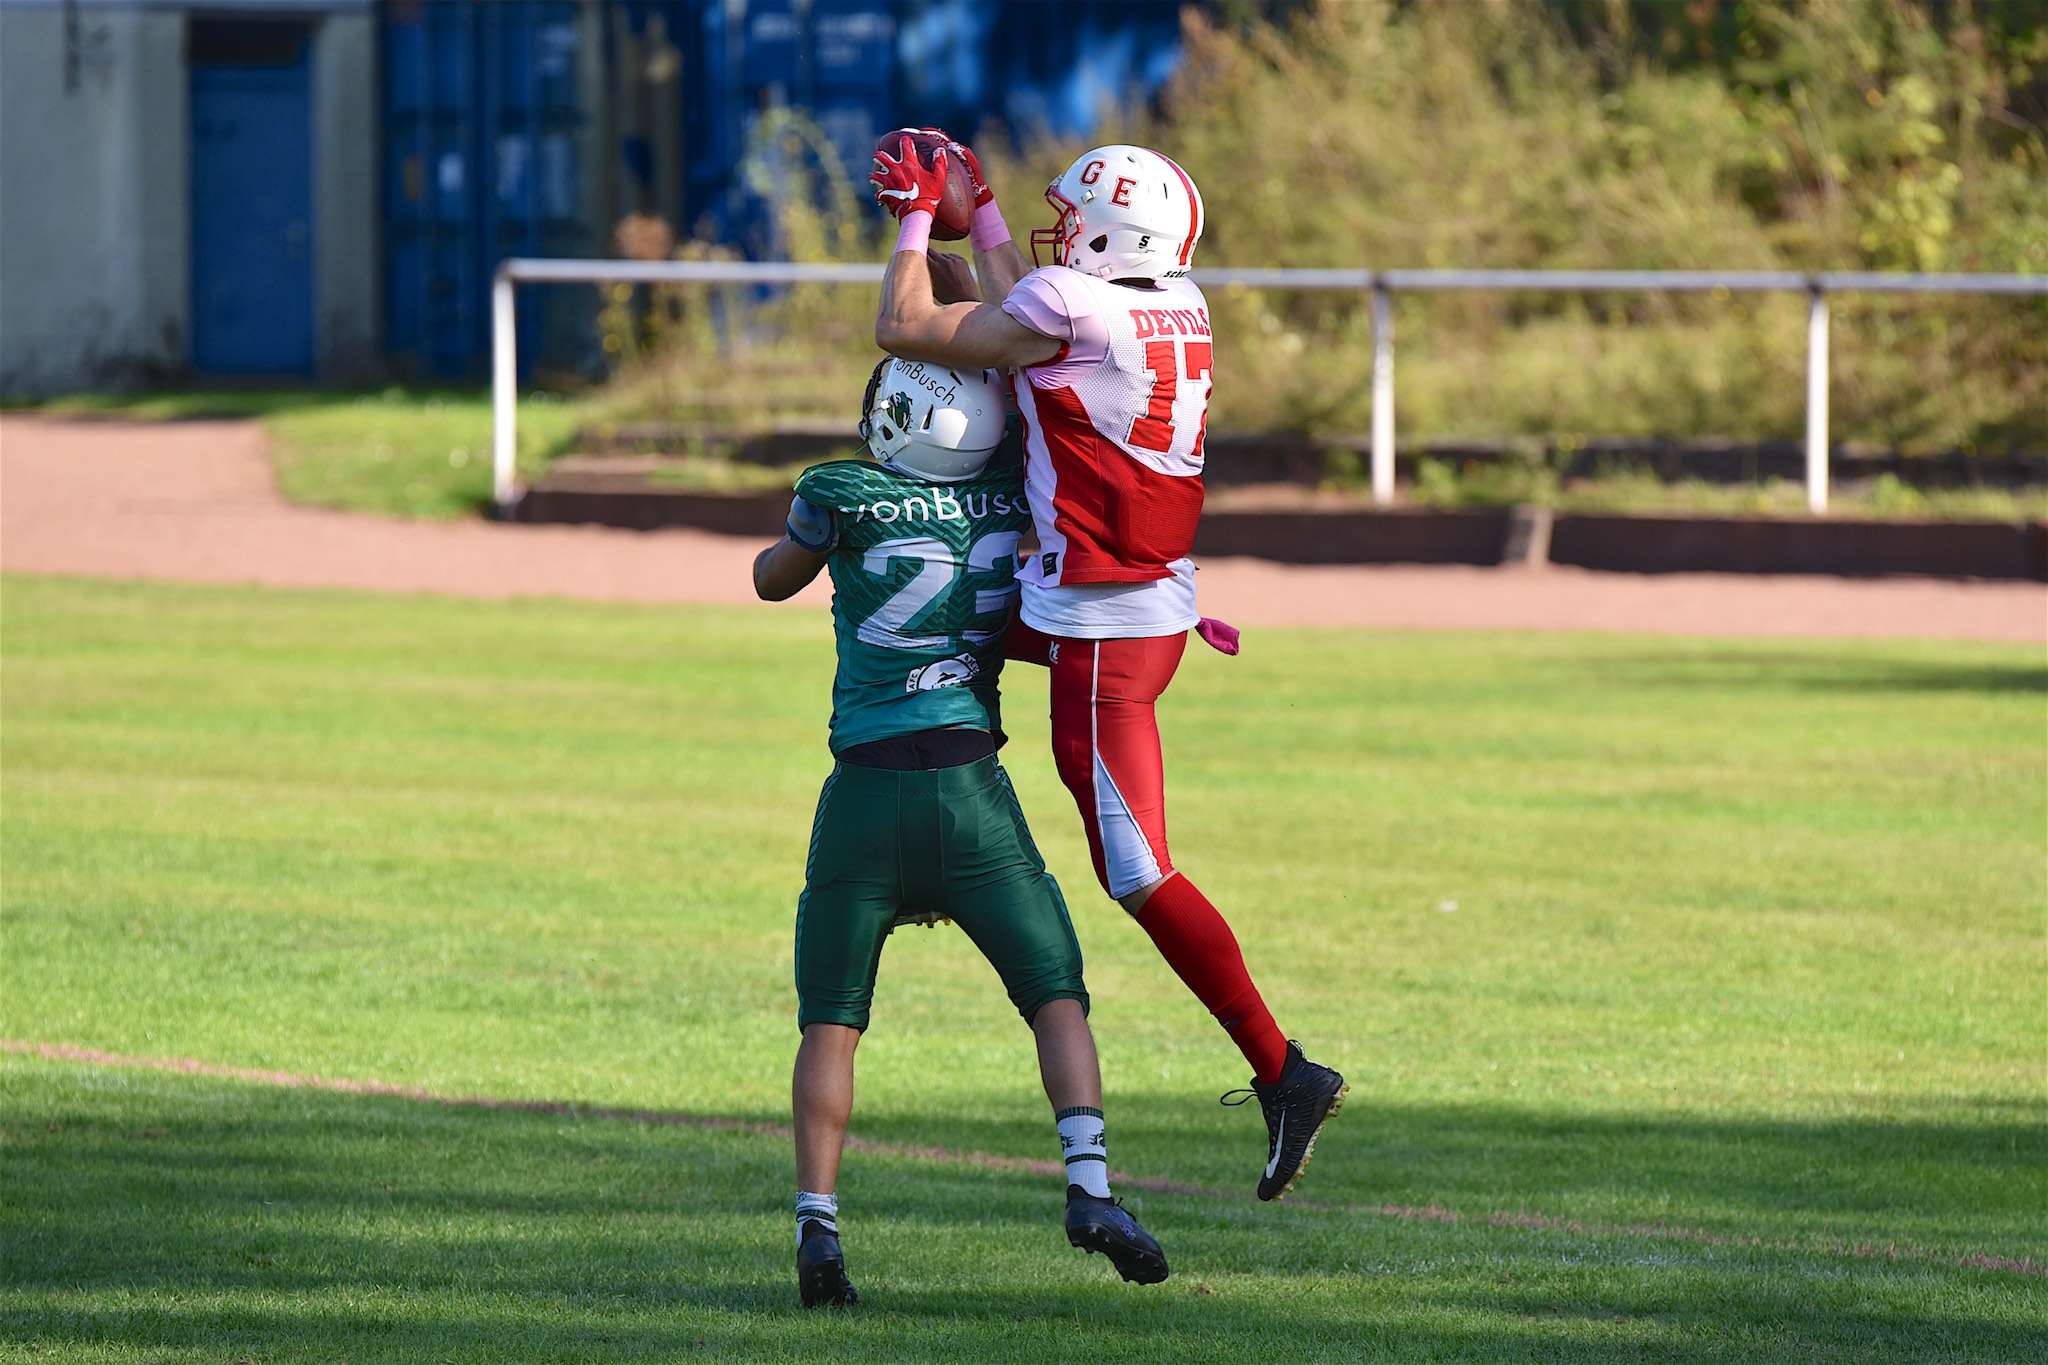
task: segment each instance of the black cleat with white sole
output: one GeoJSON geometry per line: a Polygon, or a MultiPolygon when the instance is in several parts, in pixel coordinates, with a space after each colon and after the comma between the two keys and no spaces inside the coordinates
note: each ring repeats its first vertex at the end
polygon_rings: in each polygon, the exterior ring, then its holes
{"type": "Polygon", "coordinates": [[[1249,1089],[1229,1092],[1222,1098],[1224,1104],[1241,1104],[1253,1097],[1259,1101],[1269,1133],[1269,1159],[1257,1188],[1257,1197],[1265,1202],[1280,1199],[1290,1191],[1310,1161],[1320,1129],[1341,1106],[1349,1087],[1340,1073],[1306,1058],[1298,1042],[1288,1041],[1287,1060],[1279,1079],[1268,1085],[1254,1080],[1249,1089]]]}
{"type": "Polygon", "coordinates": [[[1092,1197],[1076,1186],[1069,1185],[1065,1219],[1069,1243],[1088,1252],[1106,1254],[1124,1281],[1146,1284],[1161,1283],[1169,1277],[1168,1263],[1159,1244],[1117,1200],[1092,1197]]]}
{"type": "Polygon", "coordinates": [[[807,1309],[832,1306],[857,1306],[860,1298],[847,1275],[842,1249],[835,1234],[824,1230],[824,1224],[806,1221],[797,1253],[797,1268],[802,1305],[807,1309]]]}

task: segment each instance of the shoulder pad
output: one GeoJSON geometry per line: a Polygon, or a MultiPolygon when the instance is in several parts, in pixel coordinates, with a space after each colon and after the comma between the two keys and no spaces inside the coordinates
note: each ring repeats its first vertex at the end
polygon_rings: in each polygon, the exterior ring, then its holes
{"type": "Polygon", "coordinates": [[[877,476],[887,478],[887,471],[867,460],[845,459],[826,462],[806,469],[796,481],[794,492],[815,506],[838,512],[850,512],[873,498],[877,476]]]}

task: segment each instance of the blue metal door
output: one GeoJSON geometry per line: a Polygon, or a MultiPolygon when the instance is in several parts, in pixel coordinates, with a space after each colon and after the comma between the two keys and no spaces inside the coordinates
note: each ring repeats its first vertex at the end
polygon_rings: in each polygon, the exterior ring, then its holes
{"type": "Polygon", "coordinates": [[[192,368],[212,374],[310,374],[313,368],[313,310],[309,31],[301,26],[194,22],[190,74],[192,233],[192,368]],[[268,30],[238,36],[234,30],[268,30]]]}

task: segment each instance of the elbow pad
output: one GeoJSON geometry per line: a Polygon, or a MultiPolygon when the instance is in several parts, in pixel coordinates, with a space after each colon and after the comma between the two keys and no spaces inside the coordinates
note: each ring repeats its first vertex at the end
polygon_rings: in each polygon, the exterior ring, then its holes
{"type": "Polygon", "coordinates": [[[838,544],[839,532],[835,513],[831,509],[819,507],[798,495],[793,497],[785,530],[791,540],[806,551],[817,554],[830,553],[838,544]]]}

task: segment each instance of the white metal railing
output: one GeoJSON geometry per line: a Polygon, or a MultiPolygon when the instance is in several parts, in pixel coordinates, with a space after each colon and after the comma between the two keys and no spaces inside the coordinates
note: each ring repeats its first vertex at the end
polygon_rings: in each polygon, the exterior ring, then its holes
{"type": "MultiPolygon", "coordinates": [[[[1936,273],[1545,270],[1271,269],[1198,270],[1196,281],[1205,286],[1369,292],[1374,346],[1370,469],[1374,502],[1387,506],[1394,495],[1394,363],[1391,297],[1395,291],[1519,291],[1806,292],[1809,297],[1806,450],[1807,505],[1814,514],[1826,511],[1828,492],[1829,294],[1844,292],[2048,295],[2048,275],[1936,273]]],[[[494,500],[502,512],[516,503],[516,370],[515,287],[521,283],[880,284],[884,267],[874,264],[813,265],[784,262],[689,262],[508,258],[498,267],[492,291],[492,327],[494,500]]]]}

